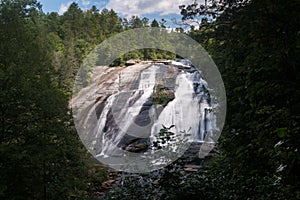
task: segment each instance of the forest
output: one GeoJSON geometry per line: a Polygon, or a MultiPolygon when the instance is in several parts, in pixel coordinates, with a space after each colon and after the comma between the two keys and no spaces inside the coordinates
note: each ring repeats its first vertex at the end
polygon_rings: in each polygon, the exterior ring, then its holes
{"type": "MultiPolygon", "coordinates": [[[[153,173],[136,175],[125,174],[121,185],[116,185],[100,197],[97,192],[98,185],[108,180],[109,172],[88,153],[77,135],[69,104],[72,97],[73,84],[77,73],[87,55],[100,43],[108,38],[124,31],[143,27],[167,29],[165,20],[151,20],[134,16],[122,19],[114,10],[100,10],[95,6],[88,10],[82,10],[77,3],[72,3],[66,12],[60,16],[57,12],[43,13],[41,4],[35,0],[0,0],[0,78],[1,82],[0,109],[1,128],[0,137],[0,199],[184,199],[300,199],[300,157],[298,148],[300,143],[300,70],[299,66],[300,52],[300,0],[206,0],[204,5],[193,3],[179,6],[183,22],[198,21],[199,27],[191,26],[186,30],[179,26],[173,30],[187,35],[201,44],[208,52],[218,67],[225,85],[227,98],[226,122],[217,146],[218,155],[205,161],[207,164],[193,173],[182,175],[181,170],[183,164],[180,160],[169,166],[153,173]]],[[[175,53],[152,49],[141,49],[121,56],[110,67],[123,66],[128,59],[150,60],[157,59],[176,59],[175,53]]]]}

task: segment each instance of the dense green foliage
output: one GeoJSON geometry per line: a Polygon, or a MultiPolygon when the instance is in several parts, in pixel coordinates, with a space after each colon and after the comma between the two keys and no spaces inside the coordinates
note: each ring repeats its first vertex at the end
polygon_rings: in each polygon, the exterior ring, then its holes
{"type": "Polygon", "coordinates": [[[195,4],[181,7],[184,19],[200,19],[201,23],[200,30],[193,28],[188,34],[203,45],[207,49],[218,66],[220,70],[226,87],[228,106],[226,125],[219,141],[218,147],[221,153],[219,157],[211,159],[208,168],[200,170],[196,173],[189,175],[182,175],[182,165],[176,168],[171,166],[178,166],[178,162],[170,166],[168,171],[161,171],[137,178],[131,177],[125,179],[123,187],[118,188],[108,195],[108,199],[123,194],[128,194],[124,199],[266,199],[300,199],[299,151],[300,137],[299,133],[300,83],[299,57],[300,53],[299,20],[300,1],[255,1],[207,1],[207,6],[195,4]],[[163,178],[168,173],[167,180],[163,178]]]}
{"type": "Polygon", "coordinates": [[[82,162],[82,150],[77,137],[72,130],[70,116],[68,109],[68,100],[66,95],[58,86],[50,56],[44,43],[45,39],[44,34],[44,28],[38,8],[40,6],[34,1],[2,1],[0,7],[1,11],[0,20],[0,42],[1,54],[0,58],[1,74],[1,111],[0,168],[1,177],[0,186],[0,197],[6,199],[53,199],[59,197],[64,198],[80,196],[84,186],[83,175],[84,166],[82,162]]]}
{"type": "MultiPolygon", "coordinates": [[[[191,31],[190,35],[204,45],[211,54],[214,60],[219,67],[226,87],[228,106],[226,125],[223,131],[219,145],[223,155],[216,160],[211,169],[209,187],[213,189],[212,195],[222,199],[295,199],[300,197],[299,185],[300,181],[299,172],[300,162],[298,149],[300,140],[299,129],[300,118],[299,114],[300,82],[299,59],[299,21],[300,1],[259,1],[253,0],[246,3],[246,1],[231,2],[227,9],[211,23],[204,23],[200,29],[191,31]]],[[[195,13],[184,10],[185,17],[196,17],[195,13]]],[[[215,11],[222,8],[215,6],[215,11]]]]}
{"type": "MultiPolygon", "coordinates": [[[[98,45],[106,39],[125,30],[136,28],[151,27],[164,27],[164,21],[160,22],[160,24],[154,19],[150,25],[149,23],[149,19],[145,18],[140,19],[139,17],[133,15],[130,19],[124,18],[118,18],[116,11],[104,9],[100,12],[94,5],[90,10],[82,11],[79,7],[77,3],[72,3],[67,11],[62,15],[58,15],[57,13],[43,14],[44,22],[47,27],[47,35],[52,51],[54,57],[53,61],[59,76],[59,82],[67,91],[71,91],[75,77],[83,61],[90,52],[98,45]]],[[[143,49],[129,52],[114,61],[110,66],[123,66],[127,60],[134,59],[149,59],[172,58],[176,57],[173,53],[152,49],[143,49]]],[[[95,59],[87,61],[88,62],[95,63],[95,65],[102,63],[95,57],[90,56],[89,59],[95,59]]],[[[108,46],[107,53],[111,53],[114,51],[113,47],[108,46]]],[[[84,69],[88,71],[91,69],[84,69]]]]}
{"type": "MultiPolygon", "coordinates": [[[[55,13],[44,14],[41,10],[41,6],[36,0],[2,0],[0,4],[0,50],[1,110],[0,163],[1,178],[0,185],[0,199],[55,199],[83,198],[89,192],[94,192],[94,186],[99,185],[108,178],[107,172],[100,167],[95,165],[82,146],[73,126],[69,104],[74,79],[86,55],[97,45],[112,35],[128,29],[143,27],[164,27],[165,20],[159,22],[155,20],[150,24],[148,19],[134,16],[128,20],[119,18],[114,11],[105,9],[100,11],[94,6],[89,10],[83,11],[79,8],[77,3],[72,3],[67,11],[62,15],[55,13]]],[[[174,55],[157,50],[146,49],[129,53],[122,56],[122,62],[116,64],[123,64],[127,60],[134,58],[147,59],[162,58],[174,55]]]]}
{"type": "Polygon", "coordinates": [[[145,49],[134,50],[124,54],[125,55],[122,55],[118,58],[112,62],[110,66],[124,66],[128,60],[150,60],[165,59],[174,60],[178,58],[175,53],[170,52],[158,49],[144,48],[145,49]]]}
{"type": "MultiPolygon", "coordinates": [[[[70,89],[75,73],[84,54],[87,41],[76,39],[75,35],[80,34],[76,27],[79,27],[72,18],[80,15],[83,12],[74,5],[70,7],[69,12],[78,13],[70,17],[67,12],[65,16],[59,16],[55,13],[46,15],[40,11],[41,6],[34,0],[19,1],[3,0],[0,4],[0,56],[1,104],[0,167],[1,178],[0,185],[0,199],[60,199],[79,198],[85,196],[86,182],[93,182],[99,178],[95,178],[88,170],[93,164],[80,142],[74,128],[69,108],[70,89]]],[[[102,169],[93,168],[94,174],[105,173],[102,169]]]]}

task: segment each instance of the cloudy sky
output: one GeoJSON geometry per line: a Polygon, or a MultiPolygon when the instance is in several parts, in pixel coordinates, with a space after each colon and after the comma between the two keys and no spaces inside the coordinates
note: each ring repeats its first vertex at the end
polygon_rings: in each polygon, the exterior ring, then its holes
{"type": "Polygon", "coordinates": [[[107,8],[115,10],[121,17],[129,17],[133,15],[137,15],[141,17],[146,17],[151,20],[155,18],[159,20],[163,18],[167,20],[169,26],[172,26],[171,19],[176,18],[178,21],[180,18],[180,11],[178,7],[180,5],[184,5],[191,4],[195,0],[73,0],[75,1],[69,0],[40,0],[43,6],[43,11],[47,13],[48,12],[57,12],[62,14],[68,9],[69,5],[73,2],[77,2],[82,9],[88,9],[95,5],[99,9],[107,8]]]}

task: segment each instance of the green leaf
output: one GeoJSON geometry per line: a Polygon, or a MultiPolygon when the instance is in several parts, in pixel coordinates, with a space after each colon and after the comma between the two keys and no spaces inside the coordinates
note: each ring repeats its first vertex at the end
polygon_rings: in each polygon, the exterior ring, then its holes
{"type": "Polygon", "coordinates": [[[278,136],[281,138],[285,138],[287,134],[287,128],[278,128],[276,131],[278,136]]]}

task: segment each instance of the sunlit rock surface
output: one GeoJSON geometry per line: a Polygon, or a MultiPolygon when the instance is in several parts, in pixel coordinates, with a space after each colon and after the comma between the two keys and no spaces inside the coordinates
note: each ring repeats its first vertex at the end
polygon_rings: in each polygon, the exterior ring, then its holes
{"type": "Polygon", "coordinates": [[[209,87],[199,71],[186,61],[183,62],[177,61],[169,65],[153,63],[141,63],[126,67],[95,67],[91,76],[92,80],[88,87],[82,89],[72,101],[77,127],[81,133],[80,137],[87,144],[89,149],[95,152],[97,156],[116,156],[120,155],[125,151],[141,153],[151,150],[151,143],[158,134],[163,125],[167,127],[174,125],[171,131],[178,135],[188,135],[188,142],[213,142],[212,137],[213,132],[217,130],[214,113],[210,111],[214,105],[211,105],[209,87]],[[152,97],[157,94],[160,94],[163,102],[157,101],[152,97]]]}

